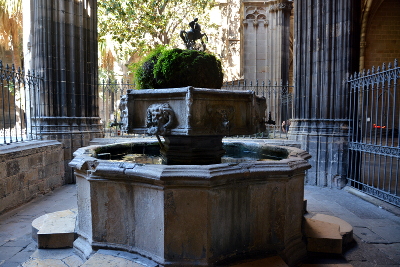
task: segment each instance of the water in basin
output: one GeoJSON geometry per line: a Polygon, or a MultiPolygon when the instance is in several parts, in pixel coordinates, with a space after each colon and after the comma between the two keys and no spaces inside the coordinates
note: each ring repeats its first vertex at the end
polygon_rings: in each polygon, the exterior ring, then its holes
{"type": "MultiPolygon", "coordinates": [[[[109,160],[131,162],[143,164],[163,164],[163,160],[160,151],[160,145],[156,142],[151,142],[147,143],[142,143],[120,144],[102,147],[97,149],[94,156],[99,159],[105,159],[109,160]]],[[[287,150],[281,149],[277,149],[276,147],[255,145],[251,143],[239,142],[225,142],[223,146],[225,154],[221,159],[221,163],[238,163],[251,160],[252,161],[280,160],[286,158],[288,154],[287,150]]]]}

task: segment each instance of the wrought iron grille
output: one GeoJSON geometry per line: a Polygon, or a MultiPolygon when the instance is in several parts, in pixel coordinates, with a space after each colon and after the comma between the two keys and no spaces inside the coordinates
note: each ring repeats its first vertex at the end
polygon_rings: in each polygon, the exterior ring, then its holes
{"type": "Polygon", "coordinates": [[[103,80],[99,85],[99,95],[100,93],[99,102],[99,112],[103,126],[103,129],[106,137],[115,136],[124,136],[128,134],[121,130],[120,119],[120,112],[119,107],[121,96],[126,94],[128,89],[136,89],[135,83],[128,80],[112,80],[103,80]]]}
{"type": "MultiPolygon", "coordinates": [[[[292,98],[293,87],[286,83],[280,82],[280,83],[268,81],[268,83],[258,82],[230,82],[223,85],[222,89],[233,90],[249,90],[254,91],[257,95],[264,96],[267,102],[267,109],[266,113],[267,121],[267,131],[250,136],[252,138],[287,138],[291,118],[293,113],[292,98]]],[[[106,81],[104,80],[99,84],[100,104],[99,102],[100,112],[100,116],[102,120],[104,132],[106,136],[128,136],[125,132],[121,130],[120,123],[120,113],[119,109],[120,97],[126,94],[128,89],[136,89],[135,84],[127,80],[110,80],[106,81]]]]}
{"type": "Polygon", "coordinates": [[[350,113],[349,158],[348,179],[351,186],[375,197],[393,204],[400,207],[400,186],[399,182],[400,158],[399,134],[400,118],[400,98],[398,90],[398,85],[400,81],[400,68],[396,59],[393,65],[389,64],[387,68],[384,63],[382,67],[354,74],[348,81],[350,88],[350,113]]]}
{"type": "Polygon", "coordinates": [[[285,138],[287,139],[293,113],[293,107],[292,96],[294,87],[290,86],[288,82],[284,83],[282,80],[280,83],[268,81],[267,83],[263,81],[260,84],[257,80],[256,83],[243,81],[243,82],[238,81],[236,82],[230,82],[223,85],[222,89],[233,90],[249,90],[254,91],[257,95],[265,97],[267,106],[266,114],[267,122],[266,120],[267,131],[264,133],[260,133],[251,137],[260,138],[285,138]]]}
{"type": "Polygon", "coordinates": [[[29,72],[25,73],[21,68],[16,69],[14,65],[10,66],[7,64],[5,67],[0,59],[0,145],[2,145],[36,139],[41,139],[40,128],[35,123],[39,121],[40,115],[39,103],[38,98],[42,81],[42,79],[36,76],[34,72],[29,72]]]}

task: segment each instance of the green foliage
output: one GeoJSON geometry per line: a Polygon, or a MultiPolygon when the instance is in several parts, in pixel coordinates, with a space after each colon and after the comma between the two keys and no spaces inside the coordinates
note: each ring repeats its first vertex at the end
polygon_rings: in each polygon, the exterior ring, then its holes
{"type": "Polygon", "coordinates": [[[132,55],[133,53],[141,55],[146,54],[151,50],[158,45],[175,45],[181,42],[179,38],[179,31],[188,28],[187,23],[195,17],[199,17],[200,22],[207,28],[208,17],[207,19],[206,11],[216,4],[214,0],[121,0],[117,1],[113,0],[98,0],[98,22],[99,42],[106,42],[106,36],[111,36],[111,38],[116,44],[114,45],[122,59],[132,55]]]}
{"type": "Polygon", "coordinates": [[[166,49],[164,46],[159,46],[155,49],[144,58],[141,62],[134,64],[130,65],[129,67],[132,72],[135,73],[135,82],[138,88],[141,89],[150,88],[154,88],[154,84],[156,84],[156,81],[153,74],[154,66],[157,62],[160,56],[166,49]]]}
{"type": "Polygon", "coordinates": [[[154,89],[163,88],[172,88],[190,86],[206,88],[222,88],[223,76],[221,63],[214,55],[200,51],[192,50],[172,49],[158,48],[147,57],[141,64],[137,65],[135,75],[136,79],[136,83],[139,89],[154,88],[154,89]]]}

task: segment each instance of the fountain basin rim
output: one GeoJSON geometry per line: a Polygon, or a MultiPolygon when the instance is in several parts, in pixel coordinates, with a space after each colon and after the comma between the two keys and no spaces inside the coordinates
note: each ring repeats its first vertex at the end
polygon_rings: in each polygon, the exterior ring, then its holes
{"type": "MultiPolygon", "coordinates": [[[[289,151],[287,158],[275,161],[265,161],[249,160],[245,162],[235,163],[225,163],[205,165],[171,165],[147,164],[99,159],[92,156],[94,150],[103,145],[95,145],[78,149],[74,154],[74,158],[68,165],[74,168],[76,173],[82,172],[85,176],[90,172],[89,180],[97,180],[101,179],[114,180],[127,180],[161,185],[175,183],[181,184],[200,183],[204,183],[210,185],[214,183],[219,184],[223,184],[232,182],[249,181],[271,179],[287,179],[299,172],[303,172],[311,167],[307,160],[311,156],[306,152],[298,148],[279,146],[271,146],[275,148],[284,149],[289,151]]],[[[133,141],[119,143],[113,145],[126,144],[131,144],[133,141]]],[[[249,144],[257,145],[257,142],[245,142],[249,144]]],[[[258,145],[266,145],[258,143],[258,145]]]]}
{"type": "MultiPolygon", "coordinates": [[[[187,87],[172,88],[156,89],[139,89],[141,90],[131,89],[127,90],[127,95],[131,94],[135,95],[136,94],[140,95],[145,94],[163,94],[163,95],[167,93],[178,93],[185,94],[189,91],[196,92],[202,92],[212,94],[212,93],[219,94],[225,94],[229,95],[233,93],[239,95],[255,95],[255,92],[251,90],[247,90],[239,91],[240,90],[235,91],[223,89],[198,88],[198,87],[187,86],[187,87]]],[[[264,98],[266,98],[262,96],[258,97],[264,98]]]]}

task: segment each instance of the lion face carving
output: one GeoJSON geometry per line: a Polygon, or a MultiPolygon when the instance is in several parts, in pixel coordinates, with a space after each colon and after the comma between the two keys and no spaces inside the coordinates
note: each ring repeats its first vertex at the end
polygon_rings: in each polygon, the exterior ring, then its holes
{"type": "Polygon", "coordinates": [[[146,124],[148,129],[147,130],[148,135],[164,135],[168,134],[173,126],[174,120],[175,120],[175,116],[174,112],[168,103],[161,104],[153,104],[148,107],[147,112],[147,120],[146,124]]]}

